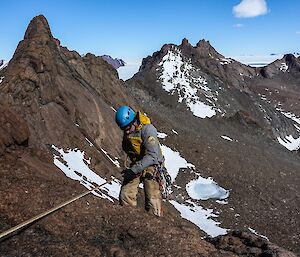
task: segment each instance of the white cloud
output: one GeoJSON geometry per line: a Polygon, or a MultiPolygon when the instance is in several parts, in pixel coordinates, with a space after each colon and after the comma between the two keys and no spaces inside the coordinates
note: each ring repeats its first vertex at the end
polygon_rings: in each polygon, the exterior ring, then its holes
{"type": "Polygon", "coordinates": [[[239,4],[233,7],[233,15],[234,13],[235,17],[242,18],[254,17],[266,14],[268,11],[267,4],[265,0],[242,0],[239,4]]]}
{"type": "Polygon", "coordinates": [[[296,31],[296,34],[300,35],[300,31],[296,31]]]}
{"type": "Polygon", "coordinates": [[[236,28],[240,28],[244,27],[244,24],[238,23],[236,24],[234,24],[233,27],[236,28]]]}
{"type": "Polygon", "coordinates": [[[141,61],[132,61],[127,62],[127,60],[125,66],[122,66],[117,69],[118,74],[120,79],[123,79],[124,81],[133,77],[133,75],[139,71],[139,68],[141,64],[141,61]]]}

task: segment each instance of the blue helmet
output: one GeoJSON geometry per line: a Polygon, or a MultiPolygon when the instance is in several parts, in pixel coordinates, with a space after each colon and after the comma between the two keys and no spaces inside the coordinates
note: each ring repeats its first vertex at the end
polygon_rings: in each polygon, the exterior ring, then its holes
{"type": "Polygon", "coordinates": [[[131,107],[127,106],[122,106],[118,108],[115,116],[115,120],[119,127],[122,129],[129,125],[130,123],[134,121],[136,114],[131,107]]]}

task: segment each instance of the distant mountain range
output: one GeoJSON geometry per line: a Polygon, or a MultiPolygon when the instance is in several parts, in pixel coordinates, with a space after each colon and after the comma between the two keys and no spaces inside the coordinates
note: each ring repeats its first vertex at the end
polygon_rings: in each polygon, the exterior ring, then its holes
{"type": "Polygon", "coordinates": [[[110,64],[116,69],[118,69],[120,67],[125,66],[126,62],[121,59],[115,58],[113,58],[109,55],[102,55],[101,58],[102,58],[110,64]]]}
{"type": "MultiPolygon", "coordinates": [[[[285,54],[276,54],[272,53],[274,54],[258,55],[247,55],[233,56],[229,56],[226,58],[230,58],[235,60],[241,63],[248,65],[252,67],[262,67],[267,65],[277,60],[278,59],[282,59],[284,55],[285,54]]],[[[138,72],[141,64],[138,60],[134,63],[129,63],[125,66],[118,70],[119,75],[121,79],[126,80],[132,78],[133,75],[138,72]]],[[[296,52],[292,53],[295,57],[299,57],[300,53],[296,52]]]]}
{"type": "MultiPolygon", "coordinates": [[[[246,55],[236,56],[232,56],[232,58],[244,64],[254,67],[262,67],[267,65],[279,59],[283,58],[284,54],[277,54],[271,53],[273,54],[265,55],[246,55]]],[[[295,53],[291,53],[296,57],[300,57],[300,53],[296,52],[293,52],[295,53]]]]}

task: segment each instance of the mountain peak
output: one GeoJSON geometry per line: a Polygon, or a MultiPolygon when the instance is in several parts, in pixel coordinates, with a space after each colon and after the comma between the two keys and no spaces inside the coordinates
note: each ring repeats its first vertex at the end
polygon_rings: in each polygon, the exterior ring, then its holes
{"type": "Polygon", "coordinates": [[[182,41],[181,45],[184,46],[189,45],[189,42],[187,38],[184,38],[182,41]]]}
{"type": "Polygon", "coordinates": [[[207,48],[205,49],[209,48],[212,48],[212,45],[211,47],[210,42],[205,40],[206,39],[202,39],[196,44],[197,48],[207,48]]]}
{"type": "Polygon", "coordinates": [[[291,62],[295,62],[297,60],[297,56],[296,58],[294,54],[285,54],[283,58],[284,59],[287,61],[291,62]]]}
{"type": "Polygon", "coordinates": [[[207,56],[209,54],[215,57],[219,58],[224,57],[219,53],[217,52],[213,46],[211,46],[210,42],[205,40],[206,39],[201,39],[196,45],[196,49],[198,53],[202,56],[207,56]]]}
{"type": "Polygon", "coordinates": [[[30,22],[30,23],[25,33],[24,39],[41,38],[49,39],[53,37],[47,20],[43,15],[41,15],[34,17],[30,22]]]}

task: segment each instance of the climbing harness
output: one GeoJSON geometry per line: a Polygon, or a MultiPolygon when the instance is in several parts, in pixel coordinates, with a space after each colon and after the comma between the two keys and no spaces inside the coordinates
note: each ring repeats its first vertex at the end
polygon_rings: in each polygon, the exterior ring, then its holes
{"type": "Polygon", "coordinates": [[[164,199],[168,199],[168,198],[172,191],[171,190],[172,180],[171,182],[171,177],[167,170],[163,164],[159,165],[157,165],[155,166],[156,170],[156,175],[155,177],[159,185],[163,200],[164,199]]]}

